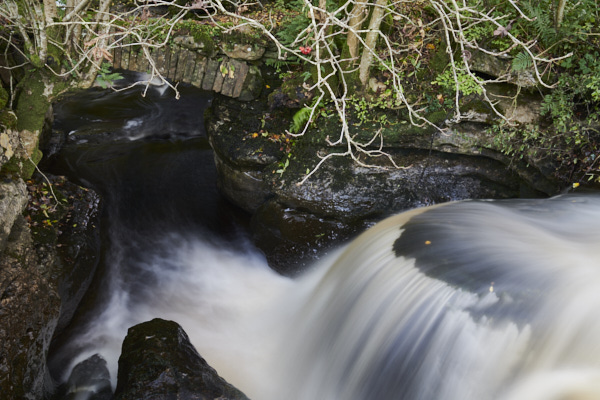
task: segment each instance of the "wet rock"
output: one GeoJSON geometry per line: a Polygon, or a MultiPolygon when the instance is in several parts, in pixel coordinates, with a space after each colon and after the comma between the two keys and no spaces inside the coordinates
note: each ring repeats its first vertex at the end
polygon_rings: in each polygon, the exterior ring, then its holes
{"type": "Polygon", "coordinates": [[[257,99],[261,94],[264,83],[260,69],[256,66],[250,65],[238,98],[241,101],[249,101],[257,99]]]}
{"type": "Polygon", "coordinates": [[[46,360],[51,338],[59,316],[60,306],[60,299],[54,287],[50,285],[44,273],[53,262],[53,252],[47,252],[44,258],[40,258],[27,223],[24,217],[19,215],[16,220],[3,252],[0,256],[0,393],[2,398],[18,399],[22,398],[39,399],[43,397],[44,381],[47,374],[46,367],[46,360]]]}
{"type": "Polygon", "coordinates": [[[262,205],[268,198],[271,194],[269,187],[263,179],[263,172],[250,169],[247,170],[233,167],[215,155],[215,163],[217,168],[218,178],[218,186],[221,193],[222,193],[235,204],[246,211],[252,212],[262,205]]]}
{"type": "MultiPolygon", "coordinates": [[[[327,145],[340,137],[340,125],[336,115],[321,116],[301,138],[286,136],[295,111],[292,107],[302,105],[279,86],[255,101],[242,103],[216,96],[206,118],[207,133],[215,154],[220,190],[227,199],[254,215],[254,232],[257,245],[264,250],[275,268],[289,254],[308,260],[310,256],[304,253],[310,241],[289,234],[295,218],[311,221],[330,221],[334,225],[323,224],[319,228],[327,239],[329,230],[352,231],[337,225],[348,227],[383,218],[406,209],[462,199],[532,197],[555,194],[560,191],[558,183],[550,178],[553,167],[544,160],[518,162],[505,155],[498,149],[488,128],[494,117],[489,109],[470,104],[480,114],[471,121],[449,122],[450,116],[440,110],[427,116],[435,125],[413,126],[402,112],[372,115],[366,120],[352,110],[347,111],[351,137],[359,143],[373,143],[367,149],[377,151],[381,142],[373,137],[378,131],[385,138],[382,150],[401,168],[395,168],[387,157],[374,158],[361,155],[361,162],[379,167],[371,168],[362,167],[347,157],[332,157],[307,179],[307,175],[328,153],[346,153],[347,147],[327,145]],[[276,137],[289,139],[290,143],[273,141],[276,137]]],[[[537,120],[535,101],[516,105],[514,119],[524,123],[537,120]]],[[[509,96],[506,87],[500,87],[494,93],[509,96]]],[[[291,90],[303,90],[299,84],[282,87],[291,90]]]]}
{"type": "Polygon", "coordinates": [[[265,112],[266,105],[259,100],[244,102],[240,102],[221,96],[217,96],[216,104],[207,111],[205,123],[210,134],[209,140],[214,151],[215,161],[219,177],[218,184],[221,191],[231,201],[245,210],[251,212],[255,211],[271,194],[270,189],[263,176],[263,169],[279,160],[283,154],[280,144],[263,136],[270,128],[270,120],[257,118],[265,112]]]}
{"type": "Polygon", "coordinates": [[[160,319],[156,319],[131,327],[124,341],[119,361],[118,380],[114,400],[135,399],[175,400],[196,399],[242,400],[247,398],[244,394],[229,384],[216,373],[197,352],[190,342],[186,333],[177,323],[160,319]]]}
{"type": "Polygon", "coordinates": [[[80,302],[90,285],[99,261],[97,257],[100,241],[98,228],[99,224],[101,200],[99,195],[92,190],[74,184],[61,177],[50,177],[54,182],[55,188],[69,199],[68,205],[58,225],[58,235],[55,245],[59,256],[52,269],[52,275],[61,299],[61,314],[56,329],[58,335],[71,320],[80,302]]]}
{"type": "Polygon", "coordinates": [[[0,196],[4,198],[0,211],[0,217],[4,218],[4,223],[10,233],[3,241],[3,246],[0,250],[0,393],[8,394],[9,398],[42,398],[45,392],[51,391],[51,382],[46,365],[51,339],[61,319],[64,326],[73,315],[73,310],[87,289],[94,270],[77,263],[86,253],[92,246],[84,234],[89,229],[95,229],[91,223],[98,210],[97,197],[91,196],[83,189],[60,178],[48,176],[52,183],[52,188],[45,179],[28,181],[26,185],[22,180],[3,182],[0,186],[0,196]],[[6,223],[9,214],[14,223],[6,223]]]}
{"type": "Polygon", "coordinates": [[[65,396],[65,400],[76,400],[80,399],[93,400],[111,400],[113,396],[109,373],[106,360],[99,355],[96,354],[81,362],[75,366],[67,382],[67,391],[65,396]]]}
{"type": "Polygon", "coordinates": [[[508,172],[502,163],[483,157],[453,155],[435,152],[395,151],[393,157],[397,164],[406,167],[401,169],[389,168],[372,168],[360,167],[347,158],[341,159],[324,166],[303,184],[298,184],[302,176],[289,176],[285,184],[273,189],[279,202],[288,207],[308,211],[320,216],[338,219],[342,221],[353,221],[369,218],[382,218],[407,209],[456,200],[472,198],[507,198],[520,196],[521,184],[519,178],[513,173],[508,172]]]}
{"type": "Polygon", "coordinates": [[[286,207],[275,200],[271,199],[261,205],[252,218],[252,227],[254,243],[265,253],[270,266],[278,272],[286,276],[293,276],[305,270],[309,266],[314,264],[316,260],[324,256],[332,249],[332,245],[348,241],[355,235],[365,230],[370,224],[370,222],[348,223],[335,219],[321,217],[306,211],[286,207]]]}

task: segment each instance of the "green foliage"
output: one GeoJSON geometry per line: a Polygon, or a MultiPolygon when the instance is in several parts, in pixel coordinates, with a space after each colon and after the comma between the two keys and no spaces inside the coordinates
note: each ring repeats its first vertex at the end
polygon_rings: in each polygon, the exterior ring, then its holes
{"type": "MultiPolygon", "coordinates": [[[[296,40],[298,36],[303,30],[307,28],[310,22],[307,16],[303,13],[299,13],[283,21],[283,28],[278,31],[276,35],[283,45],[287,46],[291,46],[296,40]]],[[[301,8],[302,1],[297,0],[289,3],[291,7],[298,7],[300,10],[301,8]]]]}
{"type": "Polygon", "coordinates": [[[452,69],[448,69],[437,76],[435,80],[431,83],[439,86],[445,91],[451,93],[455,91],[458,83],[458,89],[464,96],[468,96],[472,94],[482,94],[482,88],[472,76],[460,70],[456,70],[456,82],[452,69]]]}
{"type": "Polygon", "coordinates": [[[528,69],[533,66],[533,61],[529,54],[525,51],[523,51],[518,54],[514,58],[512,61],[512,70],[515,71],[522,71],[528,69]]]}
{"type": "Polygon", "coordinates": [[[593,181],[600,182],[600,166],[596,163],[600,155],[600,133],[592,127],[579,125],[569,132],[548,134],[548,130],[542,130],[537,126],[532,125],[516,127],[510,127],[504,124],[497,124],[488,131],[493,135],[493,145],[505,154],[516,159],[527,161],[544,156],[556,165],[554,175],[561,180],[577,182],[582,181],[593,181]]]}
{"type": "Polygon", "coordinates": [[[279,167],[275,172],[281,175],[285,172],[288,167],[290,163],[291,155],[291,153],[288,153],[286,157],[281,161],[280,161],[278,165],[279,167]]]}
{"type": "Polygon", "coordinates": [[[300,131],[309,120],[312,111],[312,107],[303,107],[294,114],[293,119],[292,125],[290,130],[292,133],[296,133],[300,131]]]}
{"type": "Polygon", "coordinates": [[[279,75],[282,80],[283,78],[283,74],[287,73],[290,67],[295,65],[299,65],[299,62],[295,56],[296,61],[282,60],[271,58],[264,59],[265,65],[273,67],[279,75]]]}
{"type": "Polygon", "coordinates": [[[107,61],[101,64],[101,68],[98,73],[96,80],[101,87],[105,89],[113,86],[115,82],[123,78],[122,74],[111,72],[111,66],[107,61]]]}
{"type": "Polygon", "coordinates": [[[523,7],[526,13],[532,20],[529,25],[544,47],[549,46],[556,42],[558,35],[553,23],[554,17],[553,13],[554,11],[553,2],[546,0],[540,1],[531,1],[523,3],[523,7]]]}
{"type": "Polygon", "coordinates": [[[365,123],[374,123],[385,124],[389,123],[387,115],[383,111],[400,107],[401,102],[394,94],[391,89],[387,89],[382,93],[369,99],[363,96],[353,96],[348,99],[348,107],[354,111],[353,114],[357,120],[356,126],[359,126],[365,123]]]}

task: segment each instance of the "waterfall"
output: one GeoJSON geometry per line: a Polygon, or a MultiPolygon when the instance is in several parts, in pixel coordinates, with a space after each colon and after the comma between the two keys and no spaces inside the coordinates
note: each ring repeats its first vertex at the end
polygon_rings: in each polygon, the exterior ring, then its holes
{"type": "Polygon", "coordinates": [[[97,353],[106,359],[114,387],[121,345],[129,326],[158,317],[181,323],[198,351],[220,374],[254,400],[553,400],[600,399],[600,196],[568,195],[542,200],[464,201],[413,210],[384,220],[294,279],[275,274],[239,227],[233,210],[216,194],[214,160],[202,127],[202,112],[211,99],[205,94],[190,93],[177,103],[152,92],[142,99],[134,89],[120,93],[93,92],[57,108],[57,129],[71,133],[57,170],[99,190],[105,199],[102,264],[97,282],[72,326],[57,341],[50,367],[55,379],[65,382],[76,364],[97,353]],[[125,106],[115,100],[125,98],[125,106]]]}
{"type": "Polygon", "coordinates": [[[393,217],[377,225],[350,244],[337,256],[298,284],[302,295],[285,332],[280,358],[272,366],[274,389],[265,399],[457,399],[543,399],[600,398],[600,320],[597,315],[600,307],[600,197],[565,196],[546,200],[470,201],[417,210],[393,217]]]}
{"type": "MultiPolygon", "coordinates": [[[[146,283],[134,302],[121,279],[110,304],[82,339],[88,343],[114,343],[113,354],[105,353],[115,372],[118,348],[128,326],[157,316],[180,322],[201,354],[227,379],[254,399],[321,399],[500,400],[596,398],[600,395],[600,317],[600,232],[596,224],[600,219],[600,197],[565,196],[546,200],[468,201],[414,210],[382,221],[299,278],[289,280],[270,271],[262,257],[250,249],[235,252],[206,242],[170,236],[162,239],[170,251],[142,257],[141,263],[146,283]]],[[[91,348],[89,355],[103,349],[91,348]]]]}

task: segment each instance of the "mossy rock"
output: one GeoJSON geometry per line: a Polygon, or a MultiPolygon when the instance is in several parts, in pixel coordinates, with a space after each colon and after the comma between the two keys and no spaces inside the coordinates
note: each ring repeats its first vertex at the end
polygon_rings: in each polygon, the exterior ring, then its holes
{"type": "Polygon", "coordinates": [[[37,164],[39,163],[43,156],[43,154],[40,150],[36,148],[32,156],[31,155],[31,160],[27,158],[16,157],[12,157],[6,164],[2,166],[2,175],[16,175],[26,180],[31,178],[36,169],[37,164]]]}
{"type": "Polygon", "coordinates": [[[17,100],[17,105],[15,111],[18,119],[17,124],[18,131],[27,130],[34,132],[41,132],[44,125],[46,113],[51,103],[44,94],[46,90],[46,84],[43,76],[39,73],[34,72],[28,75],[19,85],[19,94],[17,100]]]}
{"type": "Polygon", "coordinates": [[[280,88],[269,95],[268,101],[272,108],[279,108],[283,107],[288,108],[301,108],[310,104],[314,96],[312,92],[304,88],[305,81],[303,76],[299,74],[295,74],[285,79],[280,88]]]}

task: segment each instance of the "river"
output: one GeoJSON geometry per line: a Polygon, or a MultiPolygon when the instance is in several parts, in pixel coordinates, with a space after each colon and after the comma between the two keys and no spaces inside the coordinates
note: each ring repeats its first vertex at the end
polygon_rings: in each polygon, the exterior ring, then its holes
{"type": "Polygon", "coordinates": [[[248,216],[228,204],[217,192],[215,170],[201,115],[212,99],[209,94],[184,86],[180,100],[159,88],[151,88],[145,98],[137,88],[116,92],[92,90],[69,99],[56,107],[55,130],[65,132],[67,141],[49,169],[98,191],[104,199],[98,273],[72,324],[55,341],[49,365],[54,378],[65,382],[75,364],[99,352],[107,361],[114,386],[122,341],[129,326],[158,317],[181,323],[202,356],[227,380],[256,400],[295,399],[355,400],[378,399],[434,400],[600,399],[600,228],[600,197],[567,195],[545,200],[467,201],[415,210],[386,220],[328,256],[300,276],[291,279],[272,272],[262,254],[253,247],[248,227],[248,216]]]}

